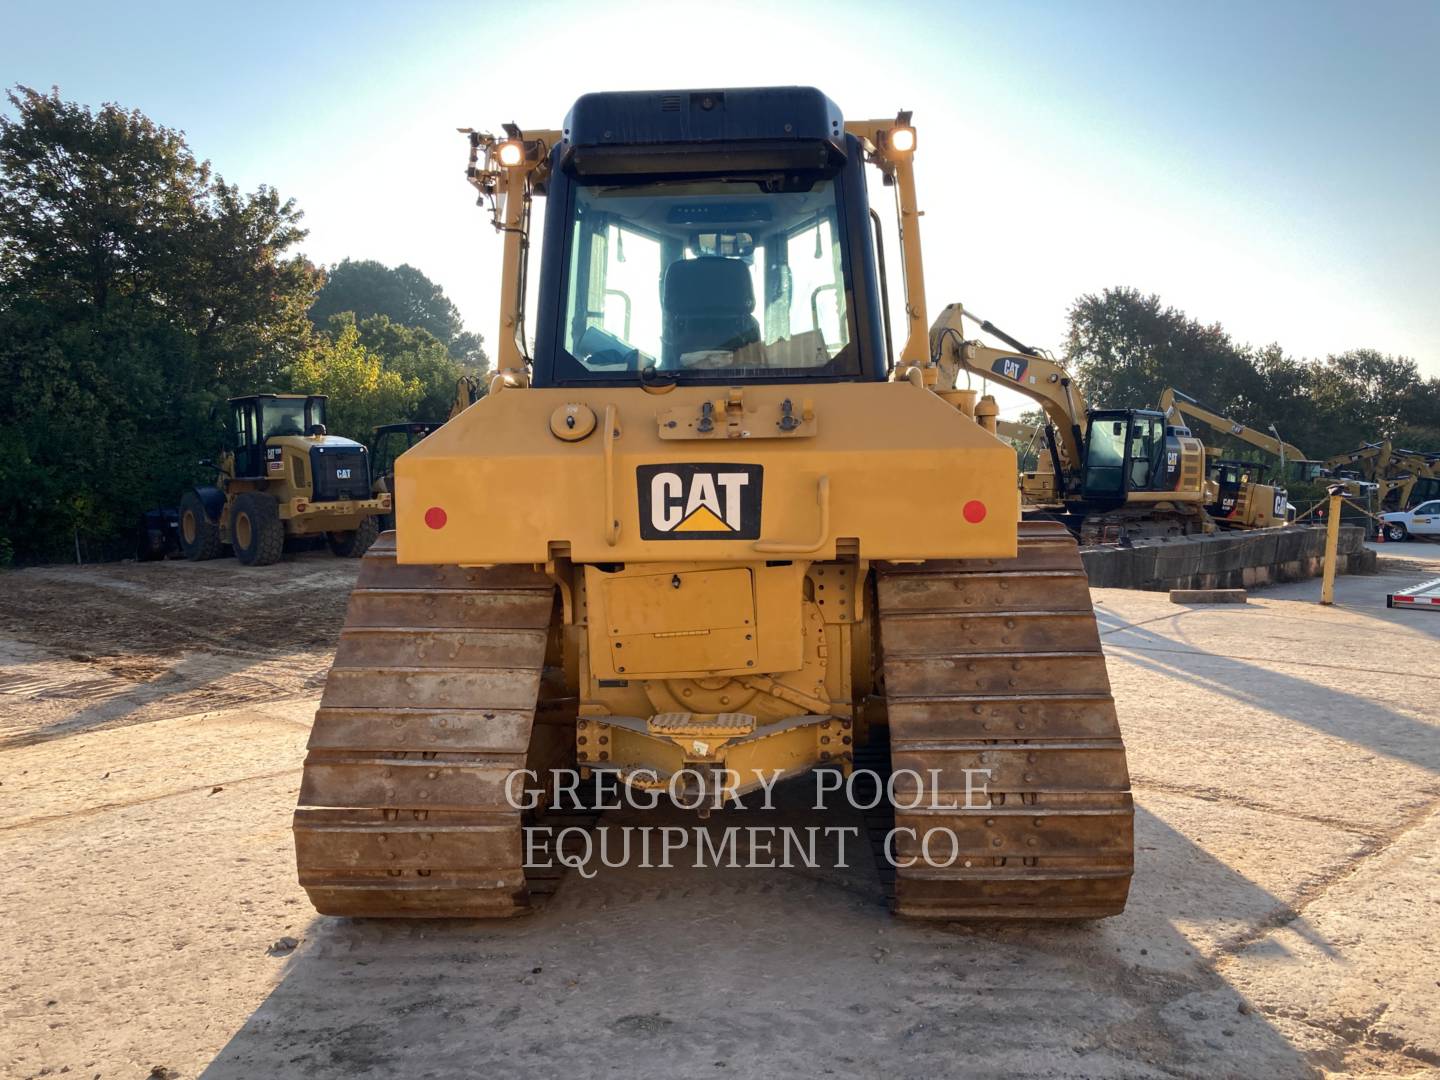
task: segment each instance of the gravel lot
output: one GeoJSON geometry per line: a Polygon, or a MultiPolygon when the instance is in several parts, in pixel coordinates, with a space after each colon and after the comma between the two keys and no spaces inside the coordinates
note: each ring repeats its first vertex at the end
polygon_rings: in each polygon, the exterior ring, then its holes
{"type": "MultiPolygon", "coordinates": [[[[1241,606],[1179,608],[1161,594],[1095,591],[1137,794],[1137,872],[1127,914],[1101,923],[1057,926],[919,925],[894,921],[867,851],[843,870],[627,869],[568,879],[539,914],[503,924],[350,922],[316,917],[295,882],[289,828],[308,726],[357,565],[316,553],[257,570],[227,561],[22,570],[0,576],[0,957],[0,1075],[249,1078],[544,1076],[1171,1077],[1432,1076],[1440,1065],[1440,614],[1386,611],[1384,593],[1440,574],[1440,547],[1385,544],[1379,576],[1340,579],[1336,608],[1318,607],[1319,582],[1274,587],[1241,606]]],[[[779,817],[803,825],[813,819],[805,787],[786,792],[779,817]]]]}

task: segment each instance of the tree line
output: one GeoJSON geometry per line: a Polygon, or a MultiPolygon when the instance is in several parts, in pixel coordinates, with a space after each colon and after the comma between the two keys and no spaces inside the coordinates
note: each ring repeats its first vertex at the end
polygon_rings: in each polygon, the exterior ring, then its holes
{"type": "Polygon", "coordinates": [[[244,193],[191,151],[183,134],[115,104],[92,108],[23,86],[8,92],[9,112],[0,113],[0,564],[72,556],[77,547],[118,555],[144,508],[174,505],[181,490],[208,476],[199,464],[227,445],[225,398],[258,392],[328,393],[330,431],[365,441],[373,426],[402,419],[445,419],[460,375],[480,373],[487,365],[482,345],[438,286],[413,267],[346,260],[328,270],[314,265],[296,250],[306,235],[299,208],[268,185],[244,193]]]}
{"type": "MultiPolygon", "coordinates": [[[[1421,451],[1440,451],[1440,378],[1422,376],[1415,360],[1362,347],[1314,359],[1291,356],[1278,343],[1256,348],[1235,342],[1220,323],[1204,323],[1134,288],[1115,288],[1080,297],[1070,309],[1065,361],[1094,408],[1154,408],[1167,386],[1191,395],[1215,411],[1264,432],[1273,423],[1284,439],[1321,461],[1368,443],[1390,439],[1398,446],[1421,451]]],[[[1203,430],[1197,433],[1208,443],[1215,433],[1203,430]]]]}
{"type": "MultiPolygon", "coordinates": [[[[347,259],[328,269],[315,266],[296,250],[306,235],[299,208],[268,185],[244,193],[192,153],[182,133],[114,103],[92,108],[18,86],[7,94],[12,113],[0,113],[0,563],[68,557],[79,544],[118,555],[140,511],[174,503],[183,489],[207,476],[198,464],[227,444],[225,398],[273,390],[329,394],[329,430],[364,441],[373,426],[393,421],[445,419],[460,375],[482,373],[487,363],[479,336],[466,331],[455,305],[420,270],[347,259]]],[[[1096,407],[1154,407],[1163,388],[1174,386],[1224,414],[1262,429],[1273,423],[1286,439],[1321,459],[1385,437],[1411,449],[1440,450],[1440,378],[1422,378],[1414,361],[1363,348],[1312,360],[1236,343],[1219,323],[1205,324],[1133,288],[1116,288],[1079,298],[1070,310],[1065,360],[1096,407]]]]}

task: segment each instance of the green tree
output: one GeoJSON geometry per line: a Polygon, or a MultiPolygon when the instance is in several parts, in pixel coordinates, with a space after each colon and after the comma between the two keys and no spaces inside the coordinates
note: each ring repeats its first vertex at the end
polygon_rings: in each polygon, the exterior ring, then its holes
{"type": "Polygon", "coordinates": [[[0,529],[23,560],[73,550],[73,532],[95,541],[124,534],[146,506],[172,505],[181,487],[195,479],[197,459],[214,451],[222,435],[211,408],[228,394],[267,389],[304,348],[311,334],[305,312],[321,282],[313,267],[289,251],[304,235],[298,210],[267,187],[244,195],[195,158],[180,133],[112,103],[94,109],[19,86],[7,95],[13,114],[0,114],[0,529]]]}
{"type": "Polygon", "coordinates": [[[1244,350],[1237,347],[1219,323],[1202,324],[1177,309],[1163,306],[1157,295],[1147,296],[1132,288],[1117,288],[1080,297],[1070,308],[1066,360],[1093,407],[1120,408],[1155,407],[1164,388],[1172,386],[1224,409],[1247,406],[1263,393],[1256,372],[1244,350]]]}
{"type": "Polygon", "coordinates": [[[354,323],[339,320],[331,333],[318,333],[308,349],[295,361],[288,374],[291,387],[298,392],[325,394],[329,397],[327,404],[327,428],[331,433],[366,442],[374,427],[412,414],[425,389],[418,379],[387,369],[380,355],[365,346],[354,323]]]}
{"type": "MultiPolygon", "coordinates": [[[[1219,413],[1264,430],[1273,424],[1284,438],[1320,460],[1387,438],[1416,449],[1440,450],[1440,379],[1422,380],[1415,361],[1364,347],[1313,361],[1288,356],[1278,343],[1258,348],[1236,345],[1219,323],[1205,324],[1134,289],[1118,288],[1080,297],[1071,308],[1066,358],[1094,407],[1153,407],[1167,385],[1191,394],[1219,413]]],[[[1234,452],[1245,457],[1259,456],[1253,448],[1238,443],[1234,452]]],[[[1224,435],[1202,430],[1205,441],[1224,443],[1224,435]]]]}
{"type": "Polygon", "coordinates": [[[378,261],[345,259],[328,271],[325,283],[309,313],[316,327],[326,327],[332,316],[345,312],[353,312],[359,324],[376,315],[387,317],[394,324],[427,331],[444,344],[452,358],[477,372],[488,366],[480,335],[465,331],[458,308],[445,295],[442,288],[417,269],[406,264],[391,269],[378,261]]]}
{"type": "Polygon", "coordinates": [[[1373,349],[1363,348],[1330,355],[1311,370],[1311,388],[1321,432],[1319,437],[1327,455],[1355,449],[1362,443],[1389,440],[1417,443],[1413,449],[1440,450],[1440,381],[1421,379],[1416,362],[1406,357],[1383,354],[1373,349]]]}
{"type": "MultiPolygon", "coordinates": [[[[384,315],[375,315],[358,324],[359,339],[365,347],[380,356],[386,368],[421,384],[421,396],[408,417],[398,416],[393,419],[444,420],[448,418],[455,396],[457,382],[466,372],[465,368],[451,356],[444,344],[426,330],[397,324],[384,315]]],[[[338,320],[353,317],[348,314],[332,317],[332,325],[338,320]]]]}

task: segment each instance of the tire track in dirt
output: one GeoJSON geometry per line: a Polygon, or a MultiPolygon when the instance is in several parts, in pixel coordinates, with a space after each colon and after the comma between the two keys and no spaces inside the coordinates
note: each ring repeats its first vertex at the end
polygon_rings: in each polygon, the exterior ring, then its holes
{"type": "Polygon", "coordinates": [[[6,573],[0,606],[0,750],[84,733],[264,701],[293,699],[317,692],[328,667],[358,563],[322,555],[302,555],[268,568],[246,568],[229,560],[35,568],[6,573]]]}

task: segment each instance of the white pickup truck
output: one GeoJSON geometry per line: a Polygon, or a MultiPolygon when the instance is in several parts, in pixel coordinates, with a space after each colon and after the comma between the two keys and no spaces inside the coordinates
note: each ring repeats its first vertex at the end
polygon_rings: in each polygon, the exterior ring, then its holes
{"type": "Polygon", "coordinates": [[[1440,536],[1440,500],[1432,500],[1423,503],[1408,511],[1381,514],[1386,541],[1404,541],[1410,536],[1440,536]]]}

